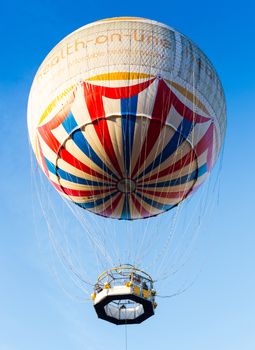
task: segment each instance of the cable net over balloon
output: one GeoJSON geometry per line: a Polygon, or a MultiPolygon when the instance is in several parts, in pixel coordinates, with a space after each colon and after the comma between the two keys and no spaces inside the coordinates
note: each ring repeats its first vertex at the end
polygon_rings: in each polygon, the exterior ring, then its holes
{"type": "MultiPolygon", "coordinates": [[[[31,143],[38,162],[52,185],[62,196],[82,227],[76,241],[77,249],[82,249],[81,255],[91,254],[90,249],[95,249],[98,263],[104,265],[131,262],[137,265],[145,263],[146,259],[156,262],[158,267],[165,262],[176,226],[177,218],[182,210],[182,202],[202,185],[210,173],[219,155],[224,138],[226,122],[224,93],[216,72],[206,56],[186,37],[169,27],[150,20],[134,18],[124,18],[97,22],[79,29],[64,39],[51,51],[37,72],[30,94],[28,112],[28,124],[31,143]],[[83,241],[83,232],[90,243],[89,249],[83,241]],[[174,208],[173,214],[164,213],[174,208]]],[[[62,239],[67,241],[76,234],[62,233],[62,239]]]]}

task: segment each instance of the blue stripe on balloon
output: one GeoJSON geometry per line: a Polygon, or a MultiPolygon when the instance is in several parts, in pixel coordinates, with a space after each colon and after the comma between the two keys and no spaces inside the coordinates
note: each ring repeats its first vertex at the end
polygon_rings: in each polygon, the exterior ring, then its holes
{"type": "Polygon", "coordinates": [[[176,204],[172,205],[168,204],[163,204],[151,199],[146,197],[142,195],[138,192],[136,192],[136,195],[145,202],[151,206],[160,210],[165,211],[169,210],[176,206],[176,204]]]}
{"type": "Polygon", "coordinates": [[[113,185],[109,183],[93,181],[78,177],[63,170],[57,167],[51,162],[47,159],[45,157],[45,162],[47,167],[50,172],[59,177],[62,179],[78,184],[88,185],[95,186],[105,186],[109,187],[113,186],[113,185]]]}
{"type": "Polygon", "coordinates": [[[126,176],[129,176],[130,170],[130,160],[132,152],[134,134],[137,108],[138,97],[137,95],[132,97],[124,99],[121,99],[121,113],[122,117],[121,121],[122,129],[122,139],[124,159],[125,168],[126,172],[126,176]]]}
{"type": "MultiPolygon", "coordinates": [[[[89,158],[98,166],[105,172],[111,176],[116,179],[118,179],[118,177],[110,170],[96,153],[90,145],[89,143],[84,136],[80,129],[78,129],[72,134],[72,138],[74,142],[87,157],[89,158]]],[[[62,124],[66,131],[69,135],[72,133],[74,129],[78,127],[78,126],[72,113],[70,113],[67,117],[62,124]]]]}
{"type": "Polygon", "coordinates": [[[107,202],[110,198],[114,197],[118,192],[115,192],[109,195],[91,202],[81,203],[76,202],[74,203],[81,207],[85,209],[91,209],[96,207],[102,204],[107,202]]]}
{"type": "Polygon", "coordinates": [[[129,199],[128,195],[125,195],[124,203],[122,212],[121,217],[121,219],[130,220],[131,218],[130,210],[129,205],[129,199]]]}
{"type": "Polygon", "coordinates": [[[122,116],[125,115],[132,115],[136,116],[137,109],[138,95],[133,96],[128,98],[121,99],[121,112],[122,116]]]}
{"type": "Polygon", "coordinates": [[[130,173],[130,163],[132,152],[134,133],[136,118],[135,116],[122,116],[121,122],[122,126],[122,138],[123,150],[125,169],[126,173],[126,177],[129,177],[130,173]]]}
{"type": "Polygon", "coordinates": [[[63,122],[62,121],[62,125],[65,129],[69,136],[73,131],[78,126],[76,121],[72,113],[70,112],[63,122]]]}
{"type": "Polygon", "coordinates": [[[154,160],[144,171],[137,176],[135,180],[137,180],[144,176],[155,168],[162,163],[174,153],[178,148],[187,138],[193,127],[193,123],[185,119],[183,119],[183,120],[180,124],[177,130],[164,149],[154,160]]]}
{"type": "Polygon", "coordinates": [[[198,169],[198,173],[197,178],[198,178],[203,175],[208,171],[207,167],[207,163],[204,164],[200,167],[198,169]]]}
{"type": "Polygon", "coordinates": [[[140,186],[136,186],[140,189],[145,188],[169,187],[181,185],[193,180],[195,180],[207,172],[207,167],[205,163],[204,165],[199,168],[195,170],[191,173],[176,179],[171,180],[167,181],[149,184],[144,184],[140,186]]]}

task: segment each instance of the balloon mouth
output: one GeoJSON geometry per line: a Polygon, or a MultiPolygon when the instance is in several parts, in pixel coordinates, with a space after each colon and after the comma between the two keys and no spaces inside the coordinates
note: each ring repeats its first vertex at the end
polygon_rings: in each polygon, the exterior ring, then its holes
{"type": "Polygon", "coordinates": [[[136,190],[136,186],[135,182],[131,179],[127,178],[124,178],[120,180],[119,181],[117,184],[117,189],[121,192],[126,194],[130,194],[134,192],[136,190]]]}

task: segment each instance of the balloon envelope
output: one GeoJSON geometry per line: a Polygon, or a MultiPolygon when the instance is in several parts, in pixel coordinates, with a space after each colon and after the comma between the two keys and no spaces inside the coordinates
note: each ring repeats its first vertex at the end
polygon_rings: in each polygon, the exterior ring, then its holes
{"type": "Polygon", "coordinates": [[[130,220],[154,216],[173,208],[193,192],[205,181],[217,159],[224,139],[226,120],[224,93],[218,77],[211,63],[196,45],[184,36],[166,25],[142,18],[113,18],[92,23],[81,28],[64,38],[48,55],[38,70],[31,89],[28,110],[28,123],[30,139],[38,161],[44,172],[54,186],[62,195],[83,208],[103,216],[130,220]]]}

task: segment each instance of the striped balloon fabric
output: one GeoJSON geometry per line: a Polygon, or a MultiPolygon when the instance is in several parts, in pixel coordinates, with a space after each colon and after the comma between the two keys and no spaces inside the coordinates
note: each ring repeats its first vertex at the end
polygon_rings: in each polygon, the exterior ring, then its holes
{"type": "Polygon", "coordinates": [[[149,217],[170,209],[184,199],[206,176],[212,165],[212,153],[214,129],[211,117],[202,109],[196,113],[180,100],[178,90],[159,77],[152,77],[126,87],[108,87],[87,82],[81,83],[69,93],[66,105],[49,122],[38,127],[38,145],[40,160],[45,172],[56,188],[78,205],[101,215],[124,219],[131,219],[149,217]]]}
{"type": "Polygon", "coordinates": [[[53,185],[62,195],[83,208],[102,216],[127,220],[146,218],[157,215],[174,207],[199,187],[207,177],[218,156],[223,138],[225,124],[217,122],[217,115],[205,99],[193,88],[187,84],[181,84],[181,80],[173,79],[165,74],[151,72],[151,69],[135,71],[122,71],[114,69],[110,71],[92,75],[85,79],[79,78],[78,82],[71,84],[58,92],[44,108],[30,135],[38,162],[53,185]]]}

